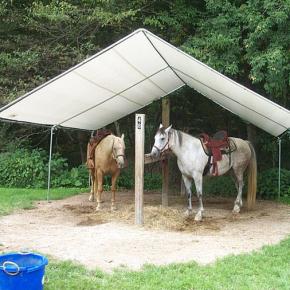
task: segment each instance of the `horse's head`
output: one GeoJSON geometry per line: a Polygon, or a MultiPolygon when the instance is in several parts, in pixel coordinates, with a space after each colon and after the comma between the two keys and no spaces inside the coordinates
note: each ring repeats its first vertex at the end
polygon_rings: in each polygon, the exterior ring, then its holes
{"type": "Polygon", "coordinates": [[[169,127],[165,129],[161,123],[160,126],[154,138],[155,140],[154,144],[151,151],[151,155],[156,158],[157,158],[164,152],[169,149],[169,132],[172,126],[169,126],[169,127]]]}
{"type": "Polygon", "coordinates": [[[118,168],[124,168],[125,164],[125,148],[124,135],[123,133],[121,137],[115,137],[113,145],[113,157],[116,161],[118,168]]]}

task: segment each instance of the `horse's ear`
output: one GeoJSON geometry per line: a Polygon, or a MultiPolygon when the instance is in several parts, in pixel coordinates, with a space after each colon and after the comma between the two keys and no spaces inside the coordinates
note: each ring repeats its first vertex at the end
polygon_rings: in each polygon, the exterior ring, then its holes
{"type": "Polygon", "coordinates": [[[159,129],[163,128],[162,122],[159,127],[159,129]]]}
{"type": "Polygon", "coordinates": [[[165,128],[165,132],[168,133],[172,127],[172,125],[170,125],[166,130],[165,128]]]}
{"type": "Polygon", "coordinates": [[[122,134],[121,137],[122,140],[124,140],[124,134],[122,134]]]}

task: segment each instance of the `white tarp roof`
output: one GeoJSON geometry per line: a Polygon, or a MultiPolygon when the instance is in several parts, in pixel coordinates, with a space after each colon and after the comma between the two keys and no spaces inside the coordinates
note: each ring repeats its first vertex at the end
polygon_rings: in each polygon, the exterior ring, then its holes
{"type": "Polygon", "coordinates": [[[188,85],[216,103],[274,136],[278,136],[290,128],[290,111],[265,98],[228,78],[146,30],[139,29],[95,55],[0,109],[0,119],[13,121],[52,125],[90,130],[98,129],[131,113],[172,92],[184,85],[188,85]]]}

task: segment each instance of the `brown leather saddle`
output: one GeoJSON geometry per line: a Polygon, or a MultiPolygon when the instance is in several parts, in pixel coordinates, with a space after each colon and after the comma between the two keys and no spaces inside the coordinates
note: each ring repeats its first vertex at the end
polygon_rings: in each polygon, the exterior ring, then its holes
{"type": "Polygon", "coordinates": [[[87,148],[87,165],[88,169],[94,169],[95,167],[95,162],[94,164],[95,156],[95,149],[102,140],[109,135],[113,134],[112,133],[111,131],[106,129],[102,129],[97,131],[94,136],[91,137],[88,143],[87,148]]]}
{"type": "MultiPolygon", "coordinates": [[[[200,134],[199,138],[200,140],[205,153],[209,156],[208,162],[204,170],[203,175],[206,175],[209,171],[212,165],[213,167],[213,173],[212,173],[214,176],[218,176],[218,171],[217,162],[222,160],[222,155],[227,154],[230,156],[232,156],[229,154],[236,150],[236,146],[234,142],[230,137],[229,139],[227,132],[225,131],[219,131],[216,133],[211,137],[208,135],[204,133],[200,134]],[[212,163],[211,161],[212,158],[212,163]]],[[[231,162],[230,158],[229,157],[229,162],[231,162]]]]}

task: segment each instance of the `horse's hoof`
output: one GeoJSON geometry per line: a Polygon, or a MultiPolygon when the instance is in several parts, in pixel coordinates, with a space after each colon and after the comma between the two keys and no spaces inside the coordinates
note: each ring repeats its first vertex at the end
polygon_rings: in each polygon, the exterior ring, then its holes
{"type": "Polygon", "coordinates": [[[195,216],[194,220],[198,222],[202,221],[202,213],[200,210],[195,216]]]}
{"type": "Polygon", "coordinates": [[[101,207],[99,206],[96,207],[96,212],[97,212],[101,211],[101,207]]]}
{"type": "Polygon", "coordinates": [[[240,211],[240,206],[236,204],[234,207],[232,212],[235,214],[238,214],[240,211]]]}
{"type": "Polygon", "coordinates": [[[111,206],[111,211],[113,212],[117,210],[117,208],[114,204],[114,206],[111,206]]]}
{"type": "Polygon", "coordinates": [[[184,215],[188,217],[192,215],[192,210],[187,209],[184,214],[186,214],[184,215]]]}
{"type": "Polygon", "coordinates": [[[92,195],[90,195],[89,200],[90,202],[94,202],[94,196],[92,195]]]}

